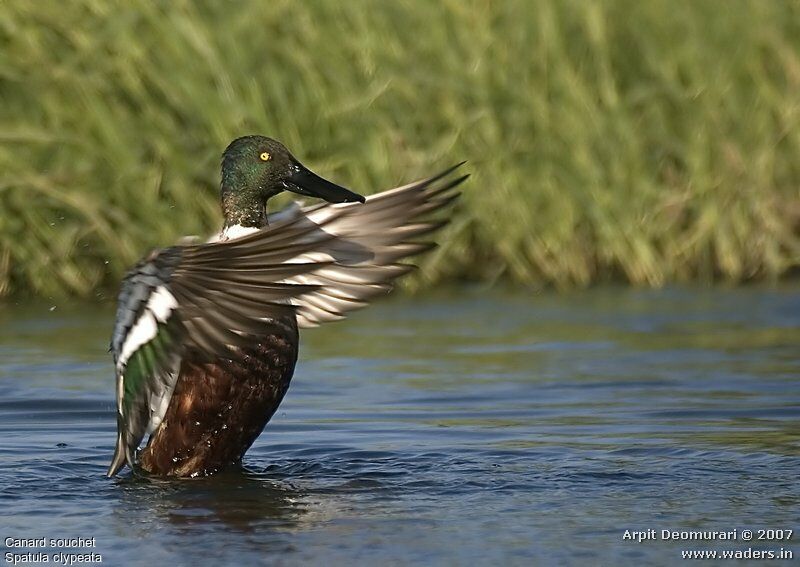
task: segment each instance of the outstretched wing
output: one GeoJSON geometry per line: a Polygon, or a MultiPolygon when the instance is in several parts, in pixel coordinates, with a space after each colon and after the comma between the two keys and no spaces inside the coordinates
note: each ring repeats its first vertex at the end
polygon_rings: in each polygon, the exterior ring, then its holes
{"type": "Polygon", "coordinates": [[[367,197],[365,204],[326,204],[300,209],[295,208],[284,211],[272,218],[284,219],[291,218],[302,226],[312,224],[317,226],[317,233],[323,232],[331,237],[312,251],[298,255],[291,262],[320,262],[320,269],[291,276],[282,282],[315,286],[314,290],[296,297],[291,301],[297,308],[297,319],[299,327],[314,327],[324,322],[342,319],[348,311],[366,306],[371,298],[390,292],[395,279],[411,270],[413,266],[401,263],[403,259],[430,249],[436,244],[419,240],[447,224],[448,220],[436,217],[436,213],[454,201],[458,196],[455,187],[467,179],[468,175],[447,179],[463,163],[459,164],[433,177],[367,197]]]}
{"type": "Polygon", "coordinates": [[[191,350],[193,358],[212,360],[218,357],[237,358],[240,347],[251,345],[267,334],[284,331],[280,320],[296,313],[298,325],[307,327],[342,318],[347,311],[364,306],[371,297],[388,292],[394,279],[412,268],[398,261],[433,246],[416,240],[446,223],[430,216],[457,197],[453,189],[468,176],[445,180],[455,167],[431,178],[368,197],[365,204],[321,205],[304,209],[292,208],[270,218],[270,226],[233,240],[168,248],[151,253],[128,273],[122,286],[111,344],[117,379],[118,441],[108,475],[114,476],[126,463],[133,465],[136,451],[146,433],[154,431],[164,416],[176,384],[181,359],[191,350]]]}

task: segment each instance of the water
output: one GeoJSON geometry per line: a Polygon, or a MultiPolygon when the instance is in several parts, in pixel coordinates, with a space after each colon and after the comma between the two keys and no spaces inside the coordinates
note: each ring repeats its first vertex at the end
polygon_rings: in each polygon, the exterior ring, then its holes
{"type": "Polygon", "coordinates": [[[112,366],[106,349],[113,307],[31,305],[0,307],[0,535],[4,537],[93,537],[104,563],[341,565],[360,564],[602,564],[679,563],[681,549],[786,549],[800,557],[800,348],[800,287],[789,285],[770,289],[636,291],[607,289],[571,294],[507,295],[474,291],[422,298],[396,298],[376,305],[344,322],[304,333],[300,361],[288,397],[238,470],[208,479],[169,482],[103,478],[114,443],[112,366]],[[624,530],[793,528],[792,540],[777,542],[688,542],[623,540],[624,530]]]}

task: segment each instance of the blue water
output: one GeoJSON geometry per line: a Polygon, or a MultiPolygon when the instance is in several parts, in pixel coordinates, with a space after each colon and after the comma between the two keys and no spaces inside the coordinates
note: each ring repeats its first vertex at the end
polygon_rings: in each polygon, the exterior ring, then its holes
{"type": "Polygon", "coordinates": [[[507,294],[469,290],[424,297],[398,297],[375,305],[343,322],[303,333],[301,356],[290,393],[245,460],[244,468],[207,479],[172,481],[103,478],[114,443],[113,371],[107,347],[114,306],[48,304],[0,306],[0,525],[3,537],[94,537],[95,548],[8,549],[4,552],[98,552],[106,564],[175,564],[387,565],[680,564],[682,550],[789,550],[800,554],[800,285],[771,288],[642,291],[603,289],[567,294],[507,294]],[[785,541],[631,541],[623,538],[625,530],[736,530],[795,529],[785,541]]]}

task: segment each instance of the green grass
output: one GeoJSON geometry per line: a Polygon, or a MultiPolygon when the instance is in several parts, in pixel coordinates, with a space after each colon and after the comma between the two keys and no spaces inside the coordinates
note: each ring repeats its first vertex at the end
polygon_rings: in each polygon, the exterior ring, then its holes
{"type": "Polygon", "coordinates": [[[184,234],[205,234],[219,229],[218,196],[219,155],[231,138],[254,132],[280,138],[315,171],[359,191],[370,193],[416,178],[466,158],[473,175],[438,250],[424,260],[419,285],[462,279],[571,287],[611,280],[657,286],[668,282],[773,279],[800,266],[800,3],[725,1],[508,1],[300,2],[289,1],[168,2],[87,0],[61,3],[14,0],[0,4],[0,294],[85,295],[112,288],[130,264],[152,247],[167,245],[184,234]]]}

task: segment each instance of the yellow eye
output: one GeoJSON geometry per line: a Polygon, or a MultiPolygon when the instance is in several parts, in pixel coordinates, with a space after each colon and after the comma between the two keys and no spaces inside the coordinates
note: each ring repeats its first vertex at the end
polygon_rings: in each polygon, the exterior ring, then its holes
{"type": "Polygon", "coordinates": [[[271,155],[267,152],[262,152],[259,157],[263,161],[268,161],[271,159],[271,155]]]}

